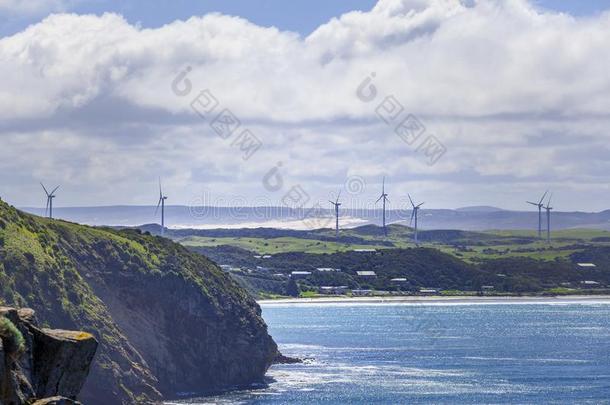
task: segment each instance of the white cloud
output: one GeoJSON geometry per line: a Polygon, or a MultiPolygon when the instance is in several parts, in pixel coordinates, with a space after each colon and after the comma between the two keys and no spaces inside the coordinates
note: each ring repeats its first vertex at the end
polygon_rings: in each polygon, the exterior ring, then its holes
{"type": "MultiPolygon", "coordinates": [[[[584,19],[538,10],[524,0],[480,0],[469,7],[456,0],[382,0],[369,12],[350,12],[323,25],[307,37],[258,26],[240,18],[211,14],[147,30],[130,24],[119,15],[52,15],[16,35],[0,39],[0,121],[0,135],[7,160],[2,165],[40,177],[56,168],[57,176],[77,186],[95,179],[106,182],[141,182],[156,169],[186,188],[218,180],[218,190],[245,189],[257,194],[262,174],[278,161],[283,161],[285,175],[322,193],[335,188],[338,177],[359,171],[364,176],[391,175],[397,187],[417,186],[427,190],[460,182],[474,192],[490,182],[525,190],[549,183],[567,191],[583,187],[598,188],[609,166],[602,152],[607,151],[610,98],[610,44],[607,40],[610,13],[584,19]],[[244,163],[227,142],[221,140],[189,109],[189,101],[202,89],[209,88],[224,107],[228,107],[266,143],[254,159],[244,163]],[[375,116],[375,106],[387,95],[394,95],[408,112],[417,114],[429,131],[443,141],[449,149],[445,157],[432,168],[375,116]],[[15,157],[24,146],[17,141],[26,138],[45,146],[50,133],[66,147],[51,144],[45,158],[22,161],[15,157]],[[184,67],[191,66],[192,94],[178,98],[171,90],[171,82],[184,67]],[[356,98],[356,87],[373,71],[378,98],[367,104],[356,98]],[[68,146],[76,144],[82,158],[65,159],[75,153],[68,146]],[[115,158],[125,166],[117,170],[115,158]]],[[[508,204],[498,189],[496,205],[508,204]]],[[[183,202],[188,202],[188,192],[177,192],[183,202]]],[[[15,3],[0,0],[0,9],[15,3]]],[[[37,157],[43,155],[41,148],[33,148],[37,157]]]]}

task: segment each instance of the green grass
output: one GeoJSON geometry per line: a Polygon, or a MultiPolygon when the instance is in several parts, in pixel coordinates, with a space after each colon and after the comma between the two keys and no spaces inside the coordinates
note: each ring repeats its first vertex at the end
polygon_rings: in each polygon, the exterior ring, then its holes
{"type": "Polygon", "coordinates": [[[322,295],[314,291],[302,291],[299,296],[301,298],[314,298],[321,297],[322,295]]]}
{"type": "MultiPolygon", "coordinates": [[[[610,232],[605,230],[585,229],[568,229],[564,230],[551,231],[551,238],[554,240],[560,239],[589,241],[594,238],[601,237],[610,237],[610,232]]],[[[489,231],[485,231],[486,234],[511,237],[524,237],[537,238],[537,230],[491,230],[489,231]]],[[[542,233],[545,238],[546,236],[546,231],[542,233]]]]}
{"type": "Polygon", "coordinates": [[[9,319],[2,317],[0,320],[0,336],[4,345],[4,350],[10,355],[17,355],[25,351],[25,340],[21,332],[17,328],[9,319]]]}
{"type": "Polygon", "coordinates": [[[545,294],[546,293],[554,295],[568,295],[577,293],[580,290],[570,288],[559,287],[555,288],[545,290],[545,294]]]}
{"type": "Polygon", "coordinates": [[[268,238],[244,238],[238,237],[218,238],[202,237],[195,236],[185,238],[179,241],[182,244],[189,247],[211,247],[223,245],[228,245],[238,247],[261,254],[273,254],[289,252],[300,252],[317,254],[350,251],[356,249],[380,249],[388,247],[380,245],[370,245],[348,244],[308,239],[303,239],[292,237],[268,238]]]}
{"type": "MultiPolygon", "coordinates": [[[[537,230],[507,230],[476,232],[464,232],[456,239],[446,243],[437,241],[420,243],[420,246],[434,248],[470,263],[474,263],[481,260],[514,257],[522,257],[545,260],[552,260],[566,258],[580,250],[574,245],[591,245],[610,246],[610,242],[591,242],[595,238],[610,237],[610,232],[602,230],[588,229],[571,229],[552,232],[553,241],[550,245],[543,240],[537,240],[537,230]],[[465,246],[466,250],[457,250],[455,246],[465,246]]],[[[211,247],[226,245],[242,248],[262,255],[295,252],[319,254],[350,251],[356,249],[373,249],[410,248],[414,247],[412,229],[404,226],[390,225],[388,238],[376,233],[379,228],[347,229],[339,231],[342,237],[357,237],[373,244],[348,244],[325,240],[293,237],[264,238],[250,237],[225,237],[221,238],[190,236],[178,241],[184,245],[191,247],[211,247]],[[391,242],[394,246],[382,245],[383,242],[391,242]]],[[[316,231],[320,238],[334,237],[334,231],[330,230],[316,231]]]]}

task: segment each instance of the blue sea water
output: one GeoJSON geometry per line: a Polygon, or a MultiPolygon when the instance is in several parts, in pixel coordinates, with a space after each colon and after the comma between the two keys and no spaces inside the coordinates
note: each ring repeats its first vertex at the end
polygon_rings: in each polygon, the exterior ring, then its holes
{"type": "Polygon", "coordinates": [[[476,304],[472,305],[348,304],[313,304],[263,305],[263,315],[273,336],[284,354],[308,359],[304,364],[273,366],[268,373],[268,386],[257,389],[240,391],[186,402],[193,404],[216,403],[272,404],[313,403],[346,404],[397,404],[512,403],[525,404],[556,403],[610,403],[610,305],[603,303],[571,304],[476,304]]]}

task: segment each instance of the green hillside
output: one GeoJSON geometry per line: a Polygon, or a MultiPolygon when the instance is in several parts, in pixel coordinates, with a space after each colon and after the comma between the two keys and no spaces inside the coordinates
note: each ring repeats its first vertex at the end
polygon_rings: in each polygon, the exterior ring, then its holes
{"type": "Polygon", "coordinates": [[[163,397],[173,397],[177,392],[213,390],[260,381],[277,353],[277,347],[267,332],[258,307],[246,292],[205,257],[191,253],[181,246],[170,241],[134,230],[119,231],[82,226],[62,221],[45,219],[22,213],[0,200],[0,304],[34,308],[41,323],[61,328],[86,330],[94,334],[101,343],[91,374],[82,394],[82,399],[85,404],[136,403],[156,403],[163,397]]]}

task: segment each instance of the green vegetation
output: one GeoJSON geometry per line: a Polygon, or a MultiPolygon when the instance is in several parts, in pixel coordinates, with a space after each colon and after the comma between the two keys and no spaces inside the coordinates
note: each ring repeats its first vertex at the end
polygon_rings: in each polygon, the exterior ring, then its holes
{"type": "Polygon", "coordinates": [[[299,296],[302,298],[314,298],[322,296],[314,291],[302,291],[299,296]]]}
{"type": "Polygon", "coordinates": [[[0,317],[0,338],[2,341],[5,350],[8,354],[16,357],[25,350],[25,340],[22,334],[12,322],[8,319],[4,317],[0,317]]]}
{"type": "MultiPolygon", "coordinates": [[[[610,284],[610,231],[574,229],[554,232],[552,243],[537,239],[535,231],[506,231],[474,232],[451,230],[420,231],[421,247],[416,247],[412,240],[412,229],[399,225],[390,225],[387,238],[377,226],[365,226],[341,231],[339,239],[335,239],[332,230],[292,231],[263,229],[233,230],[214,230],[223,237],[199,236],[188,238],[186,230],[181,230],[181,235],[192,250],[210,257],[217,262],[249,270],[244,282],[256,278],[258,286],[262,286],[262,278],[274,278],[274,292],[286,291],[278,284],[277,273],[288,277],[291,271],[310,271],[311,275],[297,282],[301,291],[317,291],[322,286],[344,286],[350,289],[368,289],[407,294],[417,293],[421,288],[434,288],[444,295],[457,295],[492,294],[496,295],[534,293],[541,294],[592,293],[604,291],[603,287],[610,284]],[[376,271],[376,277],[368,279],[357,276],[356,271],[376,271]],[[341,272],[320,272],[315,269],[324,267],[339,268],[341,272]],[[583,268],[576,264],[583,262],[596,263],[595,268],[583,268]],[[377,249],[374,253],[353,252],[357,249],[377,249]],[[407,278],[404,282],[393,282],[391,278],[407,278]],[[587,285],[582,281],[595,281],[587,285]]],[[[249,291],[256,293],[266,290],[250,285],[249,291]]]]}
{"type": "Polygon", "coordinates": [[[191,236],[178,241],[185,246],[190,247],[212,247],[224,245],[234,246],[255,252],[258,254],[265,255],[289,252],[302,252],[320,254],[347,251],[355,249],[376,248],[384,248],[382,244],[376,245],[351,244],[312,239],[302,239],[294,237],[282,237],[266,239],[264,238],[253,238],[233,237],[219,238],[191,236]]]}
{"type": "MultiPolygon", "coordinates": [[[[215,318],[230,319],[236,334],[244,328],[262,328],[262,319],[256,317],[254,303],[250,295],[206,258],[168,240],[134,230],[117,230],[84,226],[59,220],[51,220],[26,214],[0,201],[0,301],[9,306],[34,308],[41,324],[91,332],[101,342],[90,377],[103,392],[124,393],[125,403],[135,403],[138,396],[156,399],[158,394],[154,387],[166,382],[157,380],[142,358],[152,352],[136,350],[129,334],[132,314],[142,311],[137,319],[139,326],[157,321],[163,326],[162,311],[177,311],[190,305],[180,300],[190,299],[201,308],[209,308],[208,322],[215,318]],[[146,317],[152,308],[156,309],[157,316],[146,317]],[[114,320],[113,310],[120,312],[122,316],[114,320]],[[237,314],[235,320],[228,314],[237,314]]],[[[186,320],[166,333],[165,338],[188,339],[185,329],[193,323],[186,320]]],[[[1,324],[2,332],[16,337],[14,341],[19,347],[19,336],[4,319],[1,324]]]]}
{"type": "MultiPolygon", "coordinates": [[[[262,255],[295,252],[323,254],[352,251],[356,249],[378,249],[415,247],[412,229],[401,225],[389,225],[387,238],[382,233],[379,227],[368,225],[362,227],[341,230],[339,240],[335,239],[334,231],[326,229],[311,231],[270,230],[266,228],[237,230],[212,230],[208,231],[194,230],[181,230],[178,236],[174,236],[177,241],[190,248],[228,246],[238,247],[262,255]],[[217,233],[224,236],[200,236],[217,233]],[[198,235],[188,235],[195,231],[198,235]]],[[[431,247],[471,263],[476,263],[484,260],[508,257],[527,257],[535,259],[552,260],[559,258],[567,258],[574,253],[581,251],[584,245],[610,246],[610,232],[601,230],[573,229],[553,232],[551,245],[538,239],[536,231],[498,231],[476,232],[449,230],[419,231],[420,246],[431,247]]]]}

